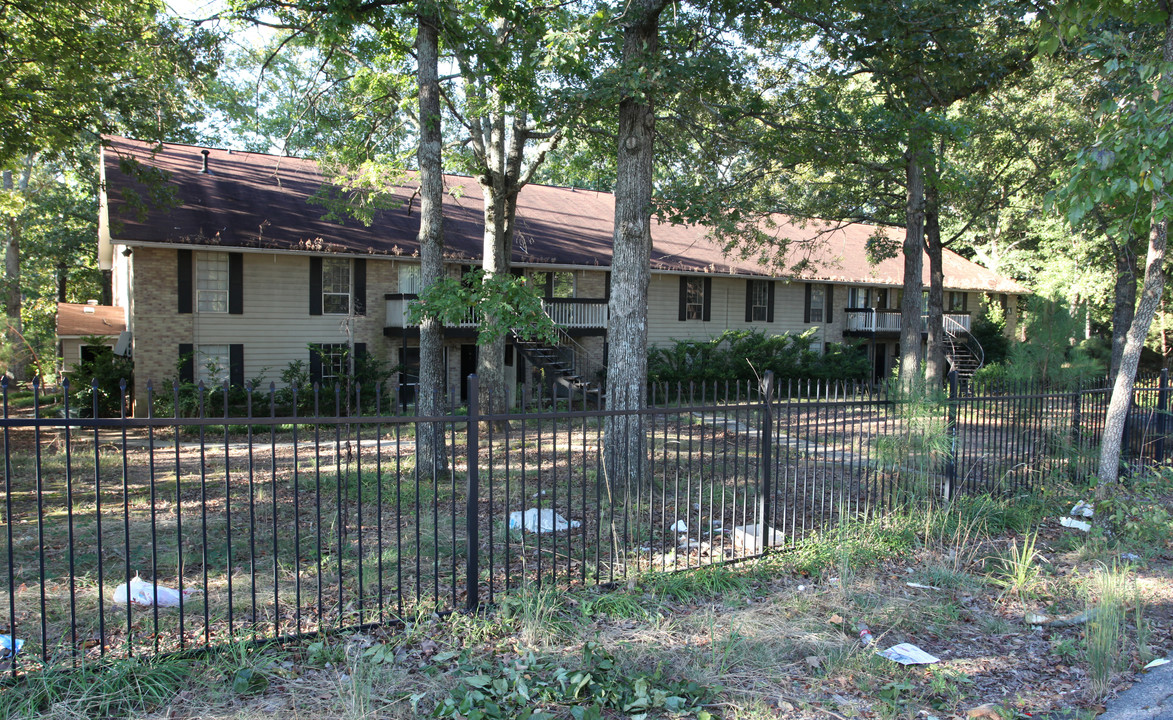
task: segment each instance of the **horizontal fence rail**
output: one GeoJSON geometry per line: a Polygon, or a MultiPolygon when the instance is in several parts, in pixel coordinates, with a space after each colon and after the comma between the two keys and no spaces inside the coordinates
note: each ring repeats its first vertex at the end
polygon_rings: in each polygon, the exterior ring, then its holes
{"type": "MultiPolygon", "coordinates": [[[[397,620],[422,607],[441,612],[475,608],[530,583],[562,588],[622,581],[637,572],[676,570],[754,557],[857,518],[890,511],[911,499],[1030,492],[1050,476],[1082,481],[1092,476],[1110,390],[1100,386],[1061,391],[1006,383],[956,383],[937,401],[903,401],[864,383],[778,380],[768,373],[763,382],[651,387],[646,395],[598,408],[586,398],[559,399],[521,391],[520,410],[483,413],[475,375],[469,378],[466,408],[448,397],[449,413],[430,417],[398,413],[400,399],[357,387],[247,390],[242,414],[229,405],[229,392],[200,387],[195,406],[170,387],[171,417],[128,417],[125,386],[118,417],[100,417],[100,389],[80,413],[75,393],[34,387],[31,405],[3,383],[5,572],[0,576],[0,633],[26,641],[10,670],[70,659],[172,652],[246,638],[279,638],[397,620]]],[[[1169,384],[1163,375],[1138,381],[1125,445],[1133,462],[1164,462],[1169,384]]],[[[160,405],[152,389],[146,407],[160,405]]]]}

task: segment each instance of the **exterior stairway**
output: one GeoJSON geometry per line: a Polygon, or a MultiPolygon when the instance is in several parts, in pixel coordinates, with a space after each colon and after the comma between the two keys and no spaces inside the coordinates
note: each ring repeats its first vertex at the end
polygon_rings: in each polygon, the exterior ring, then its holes
{"type": "Polygon", "coordinates": [[[970,382],[977,370],[981,368],[984,363],[984,352],[978,340],[966,329],[956,322],[950,322],[947,317],[945,321],[944,349],[946,357],[950,364],[952,370],[957,372],[959,387],[968,388],[970,382]]]}
{"type": "Polygon", "coordinates": [[[602,389],[597,385],[589,382],[576,373],[571,363],[567,359],[566,346],[574,342],[560,333],[560,339],[566,343],[558,346],[535,341],[523,340],[514,336],[512,340],[515,348],[528,362],[544,369],[553,391],[552,395],[556,394],[559,387],[564,388],[567,395],[572,398],[579,396],[597,405],[601,403],[602,389]]]}

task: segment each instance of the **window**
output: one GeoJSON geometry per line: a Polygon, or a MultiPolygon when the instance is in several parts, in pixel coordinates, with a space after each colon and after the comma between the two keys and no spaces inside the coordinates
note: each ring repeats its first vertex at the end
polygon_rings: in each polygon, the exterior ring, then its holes
{"type": "Polygon", "coordinates": [[[770,280],[751,280],[747,289],[749,296],[750,316],[748,319],[752,322],[769,322],[770,290],[770,280]]]}
{"type": "Polygon", "coordinates": [[[824,303],[825,289],[820,285],[812,285],[810,288],[809,323],[822,323],[824,314],[824,303]]]}
{"type": "Polygon", "coordinates": [[[229,289],[229,255],[225,252],[199,252],[196,257],[196,304],[198,312],[225,313],[229,311],[228,303],[229,289]]]}
{"type": "Polygon", "coordinates": [[[552,272],[550,298],[571,298],[575,297],[576,287],[576,282],[575,273],[567,271],[552,272]]]}
{"type": "Polygon", "coordinates": [[[80,348],[80,359],[83,363],[95,361],[110,350],[109,346],[99,345],[82,345],[80,348]]]}
{"type": "Polygon", "coordinates": [[[963,312],[967,311],[966,292],[950,291],[948,294],[948,301],[946,307],[946,311],[951,312],[963,312]]]}
{"type": "Polygon", "coordinates": [[[349,314],[351,305],[351,264],[349,259],[325,258],[322,262],[322,314],[349,314]]]}
{"type": "Polygon", "coordinates": [[[220,386],[230,375],[230,353],[229,346],[217,344],[209,345],[202,344],[197,346],[195,361],[196,373],[195,380],[204,382],[205,386],[220,386]]]}
{"type": "Polygon", "coordinates": [[[417,265],[399,265],[399,293],[404,294],[411,294],[418,295],[420,290],[421,280],[421,268],[417,265]]]}
{"type": "Polygon", "coordinates": [[[541,288],[546,298],[574,298],[576,294],[576,274],[571,271],[558,271],[554,272],[543,272],[535,274],[534,281],[541,288]]]}
{"type": "Polygon", "coordinates": [[[348,375],[348,353],[346,344],[324,344],[317,346],[317,353],[320,360],[320,377],[323,382],[329,382],[348,375]]]}
{"type": "Polygon", "coordinates": [[[868,288],[852,287],[848,289],[848,308],[859,309],[868,307],[869,292],[868,288]]]}
{"type": "Polygon", "coordinates": [[[691,320],[702,320],[704,316],[704,278],[691,277],[686,279],[685,318],[691,320]]]}

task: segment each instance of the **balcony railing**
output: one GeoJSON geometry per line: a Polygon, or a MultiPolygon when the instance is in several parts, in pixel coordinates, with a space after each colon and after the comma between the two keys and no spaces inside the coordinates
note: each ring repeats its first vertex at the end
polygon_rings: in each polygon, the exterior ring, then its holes
{"type": "MultiPolygon", "coordinates": [[[[556,325],[566,329],[605,329],[608,325],[608,305],[605,299],[558,298],[542,300],[543,309],[556,325]]],[[[398,328],[415,327],[419,324],[409,322],[409,305],[418,296],[410,294],[388,294],[386,298],[386,323],[388,327],[398,328]]],[[[447,327],[462,328],[477,328],[479,320],[478,313],[470,307],[461,323],[447,327]]]]}
{"type": "MultiPolygon", "coordinates": [[[[849,332],[900,332],[902,325],[900,311],[878,310],[867,308],[845,308],[846,325],[845,330],[849,332]]],[[[946,330],[952,333],[970,330],[970,315],[966,314],[946,313],[943,318],[943,323],[946,330]]],[[[927,332],[928,314],[921,314],[921,332],[927,332]]]]}

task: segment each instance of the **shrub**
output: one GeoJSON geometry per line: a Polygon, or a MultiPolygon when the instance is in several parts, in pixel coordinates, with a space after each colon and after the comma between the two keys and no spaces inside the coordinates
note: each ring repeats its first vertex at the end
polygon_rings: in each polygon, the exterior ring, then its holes
{"type": "Polygon", "coordinates": [[[849,343],[840,345],[830,344],[822,356],[810,349],[814,341],[813,330],[797,335],[770,335],[754,330],[731,330],[706,340],[678,340],[668,347],[653,347],[649,352],[648,378],[651,383],[705,383],[754,380],[770,369],[780,383],[792,379],[859,379],[867,377],[871,367],[861,344],[849,343]]]}
{"type": "MultiPolygon", "coordinates": [[[[293,415],[296,396],[296,414],[303,416],[314,414],[315,396],[305,360],[294,360],[282,371],[270,404],[270,383],[264,379],[267,369],[261,371],[260,375],[247,381],[244,386],[227,385],[227,415],[231,417],[246,417],[249,413],[250,387],[252,416],[266,417],[272,412],[279,417],[293,415]]],[[[332,416],[335,412],[335,392],[338,391],[338,410],[342,415],[355,414],[354,388],[358,385],[361,389],[358,411],[365,414],[374,412],[378,388],[386,384],[393,371],[386,363],[370,354],[355,356],[353,374],[347,374],[319,384],[318,408],[322,416],[332,416]]],[[[176,394],[173,379],[165,382],[155,394],[155,416],[196,417],[200,411],[200,394],[198,382],[180,382],[176,394]]],[[[205,415],[216,416],[225,414],[225,385],[205,385],[203,398],[205,415]]],[[[386,413],[388,399],[384,397],[382,403],[386,413]]],[[[177,368],[183,365],[186,358],[180,358],[177,368]]]]}
{"type": "MultiPolygon", "coordinates": [[[[94,401],[96,392],[98,416],[103,417],[118,417],[121,413],[121,384],[124,379],[128,390],[133,387],[133,362],[128,358],[114,355],[111,348],[105,345],[105,339],[98,337],[85,337],[82,342],[93,349],[93,355],[75,366],[68,374],[70,386],[70,404],[79,417],[92,417],[94,413],[94,401]]],[[[131,406],[128,399],[128,413],[131,406]]]]}

